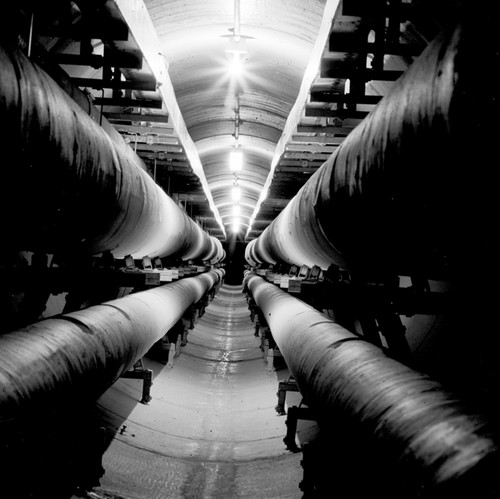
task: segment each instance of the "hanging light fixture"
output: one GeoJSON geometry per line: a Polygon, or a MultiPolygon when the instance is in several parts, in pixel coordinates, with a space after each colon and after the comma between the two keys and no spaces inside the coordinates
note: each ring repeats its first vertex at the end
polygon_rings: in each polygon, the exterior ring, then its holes
{"type": "Polygon", "coordinates": [[[230,152],[229,161],[230,165],[230,169],[233,171],[239,171],[242,169],[243,163],[243,154],[241,149],[239,146],[235,146],[233,150],[230,152]]]}
{"type": "Polygon", "coordinates": [[[235,128],[234,135],[235,143],[233,148],[230,153],[229,160],[230,169],[236,172],[241,170],[243,165],[243,153],[241,148],[239,144],[239,126],[240,122],[239,111],[239,96],[237,93],[236,97],[235,108],[235,128]]]}
{"type": "Polygon", "coordinates": [[[241,222],[239,218],[234,218],[232,224],[232,232],[235,233],[239,232],[241,226],[241,222]]]}

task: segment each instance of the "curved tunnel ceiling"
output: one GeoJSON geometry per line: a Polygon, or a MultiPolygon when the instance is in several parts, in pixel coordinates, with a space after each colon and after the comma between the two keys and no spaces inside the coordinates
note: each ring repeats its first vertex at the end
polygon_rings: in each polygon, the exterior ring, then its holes
{"type": "Polygon", "coordinates": [[[87,107],[87,97],[96,107],[94,114],[111,126],[112,132],[132,147],[155,182],[206,231],[223,241],[232,231],[234,204],[239,204],[241,226],[239,233],[248,241],[258,237],[314,173],[373,108],[436,33],[447,16],[429,17],[430,7],[420,2],[396,2],[399,8],[381,9],[379,2],[351,0],[283,0],[279,2],[230,0],[186,0],[107,0],[97,3],[86,0],[59,0],[61,9],[48,10],[40,7],[36,12],[37,26],[33,54],[36,61],[59,66],[83,95],[83,108],[87,107]],[[239,78],[232,77],[228,67],[237,47],[247,50],[240,55],[244,73],[239,78]],[[242,167],[236,173],[230,169],[229,156],[237,144],[244,155],[242,167]],[[239,189],[238,199],[232,199],[236,184],[239,189]]]}
{"type": "Polygon", "coordinates": [[[276,144],[280,138],[288,116],[297,98],[302,80],[318,33],[325,7],[325,0],[304,2],[297,0],[276,3],[264,1],[242,2],[231,0],[178,2],[170,0],[146,0],[145,3],[159,38],[162,51],[168,61],[169,73],[180,109],[188,130],[197,148],[214,202],[226,227],[226,233],[231,232],[232,212],[234,203],[231,198],[231,188],[236,182],[241,190],[241,223],[246,226],[259,200],[255,193],[262,190],[270,170],[276,144]],[[245,41],[247,52],[241,55],[243,70],[240,77],[232,76],[228,67],[233,56],[227,50],[230,46],[235,25],[245,41]],[[244,156],[243,166],[236,178],[229,166],[228,157],[236,142],[236,134],[244,156]]]}

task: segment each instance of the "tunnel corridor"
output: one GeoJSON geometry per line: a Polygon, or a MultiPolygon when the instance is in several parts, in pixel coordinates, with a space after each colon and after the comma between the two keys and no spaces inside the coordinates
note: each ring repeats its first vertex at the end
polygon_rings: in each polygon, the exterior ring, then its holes
{"type": "MultiPolygon", "coordinates": [[[[200,498],[241,497],[301,497],[299,483],[302,478],[301,455],[287,450],[283,442],[286,431],[285,418],[278,416],[275,410],[278,380],[288,376],[287,368],[270,368],[261,350],[261,338],[255,336],[242,286],[225,284],[220,290],[189,334],[172,368],[166,366],[168,352],[152,353],[144,359],[145,365],[153,371],[152,401],[147,405],[140,404],[141,381],[120,379],[100,398],[97,405],[107,432],[116,432],[103,457],[104,474],[92,497],[109,497],[155,498],[172,497],[200,498]]],[[[298,394],[291,393],[288,400],[300,400],[298,394]]],[[[304,432],[315,430],[304,422],[304,432]]]]}

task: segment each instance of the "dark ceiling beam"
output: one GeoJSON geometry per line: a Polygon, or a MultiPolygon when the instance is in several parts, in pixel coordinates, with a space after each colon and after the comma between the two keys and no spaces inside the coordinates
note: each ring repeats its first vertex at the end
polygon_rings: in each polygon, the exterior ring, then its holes
{"type": "Polygon", "coordinates": [[[161,109],[163,105],[163,100],[143,99],[137,99],[121,97],[97,97],[93,100],[95,105],[126,107],[146,108],[153,109],[161,109]]]}
{"type": "Polygon", "coordinates": [[[332,136],[338,134],[348,134],[355,128],[350,126],[343,126],[339,127],[335,126],[310,125],[309,125],[297,125],[297,133],[306,133],[323,134],[332,136]]]}
{"type": "Polygon", "coordinates": [[[341,94],[332,92],[322,91],[313,91],[310,95],[310,102],[319,102],[343,104],[377,104],[383,96],[377,95],[367,95],[345,94],[341,94]]]}
{"type": "Polygon", "coordinates": [[[396,81],[403,73],[403,71],[389,70],[375,70],[367,68],[361,69],[355,69],[344,65],[336,59],[323,58],[320,67],[320,77],[323,78],[344,79],[368,81],[376,80],[385,81],[396,81]]]}
{"type": "Polygon", "coordinates": [[[331,109],[323,107],[313,106],[315,105],[308,104],[305,108],[305,117],[330,117],[332,118],[337,117],[341,119],[348,118],[360,119],[364,119],[368,115],[368,111],[345,110],[341,109],[331,109]]]}
{"type": "Polygon", "coordinates": [[[137,153],[141,158],[146,159],[165,159],[169,158],[173,160],[181,161],[183,162],[187,160],[187,158],[185,154],[172,153],[168,153],[163,151],[153,151],[139,150],[138,148],[137,153]]]}
{"type": "Polygon", "coordinates": [[[339,134],[336,136],[318,135],[320,136],[302,135],[293,135],[291,141],[293,143],[300,143],[298,144],[308,143],[337,145],[341,144],[347,135],[345,132],[344,136],[338,136],[339,134]]]}
{"type": "Polygon", "coordinates": [[[311,168],[319,167],[325,162],[321,161],[317,161],[299,160],[295,160],[281,159],[278,164],[278,167],[313,167],[311,168]]]}
{"type": "Polygon", "coordinates": [[[64,65],[74,65],[89,66],[96,69],[103,67],[114,67],[130,69],[142,69],[143,61],[142,55],[136,51],[128,51],[126,52],[120,51],[109,53],[108,51],[105,56],[94,54],[64,54],[66,53],[51,54],[57,64],[64,65]]]}
{"type": "Polygon", "coordinates": [[[133,134],[136,133],[142,135],[147,135],[151,134],[160,135],[167,135],[173,137],[174,130],[170,127],[151,126],[131,125],[127,125],[116,123],[112,125],[120,132],[128,132],[133,134]]]}
{"type": "Polygon", "coordinates": [[[131,80],[124,81],[118,80],[110,80],[91,78],[81,78],[75,77],[71,79],[72,83],[79,87],[86,87],[100,90],[105,88],[114,89],[148,91],[156,91],[156,81],[154,78],[147,80],[139,80],[135,81],[131,80]]]}
{"type": "Polygon", "coordinates": [[[288,152],[299,152],[322,153],[330,153],[334,152],[337,148],[339,144],[334,145],[314,144],[309,144],[305,143],[295,144],[289,143],[285,148],[285,154],[288,152]]]}
{"type": "Polygon", "coordinates": [[[298,173],[311,174],[315,172],[318,168],[319,167],[283,167],[279,166],[276,168],[276,172],[281,173],[279,172],[286,173],[298,173]]]}
{"type": "Polygon", "coordinates": [[[123,20],[95,15],[91,19],[87,18],[86,22],[82,21],[78,23],[64,26],[51,26],[53,27],[42,26],[41,36],[64,38],[68,38],[76,40],[81,40],[94,39],[114,41],[127,41],[129,37],[129,30],[126,23],[123,20]]]}
{"type": "Polygon", "coordinates": [[[315,160],[326,160],[332,155],[330,154],[311,153],[305,152],[285,152],[284,156],[286,160],[287,159],[305,159],[314,161],[315,160]]]}
{"type": "Polygon", "coordinates": [[[169,123],[169,115],[151,114],[127,113],[114,113],[105,111],[104,114],[109,122],[118,121],[140,122],[163,123],[169,123]]]}

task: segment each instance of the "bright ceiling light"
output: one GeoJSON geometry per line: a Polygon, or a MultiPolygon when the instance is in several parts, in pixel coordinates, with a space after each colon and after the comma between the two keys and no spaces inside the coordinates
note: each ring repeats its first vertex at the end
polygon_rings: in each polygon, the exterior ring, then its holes
{"type": "Polygon", "coordinates": [[[228,67],[230,75],[235,78],[236,78],[240,77],[243,73],[243,62],[238,52],[235,52],[232,56],[229,63],[228,67]]]}
{"type": "Polygon", "coordinates": [[[241,212],[240,207],[239,205],[234,205],[233,208],[232,213],[233,211],[233,216],[237,217],[238,216],[239,216],[241,212]]]}
{"type": "Polygon", "coordinates": [[[231,151],[229,159],[230,167],[231,171],[240,171],[243,165],[243,154],[240,148],[237,147],[231,151]]]}
{"type": "Polygon", "coordinates": [[[232,190],[231,196],[233,201],[237,202],[240,201],[241,197],[241,191],[239,187],[234,187],[232,190]]]}
{"type": "Polygon", "coordinates": [[[239,218],[234,218],[232,224],[232,232],[235,233],[239,232],[241,224],[241,223],[239,218]]]}

